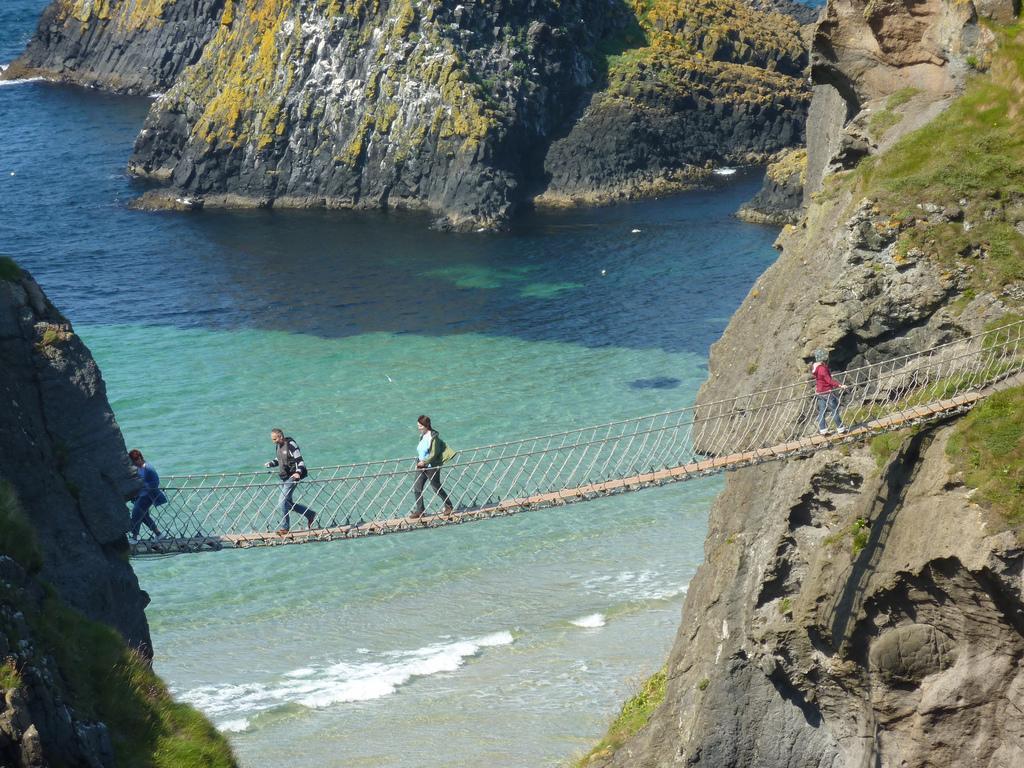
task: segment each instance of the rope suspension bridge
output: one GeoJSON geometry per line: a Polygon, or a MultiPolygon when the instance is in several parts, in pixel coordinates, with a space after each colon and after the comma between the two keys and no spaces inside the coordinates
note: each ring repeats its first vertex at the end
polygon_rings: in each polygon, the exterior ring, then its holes
{"type": "Polygon", "coordinates": [[[464,450],[441,468],[442,482],[453,507],[410,517],[414,502],[412,488],[418,471],[410,458],[315,468],[297,487],[294,500],[318,513],[311,527],[275,533],[281,519],[280,482],[263,472],[184,475],[164,478],[167,503],[151,511],[164,536],[132,545],[135,555],[179,553],[347,539],[450,525],[502,516],[707,476],[765,462],[800,456],[848,442],[965,412],[994,391],[1024,383],[1024,320],[926,350],[840,373],[843,421],[850,427],[843,433],[819,434],[813,380],[636,418],[464,450]]]}

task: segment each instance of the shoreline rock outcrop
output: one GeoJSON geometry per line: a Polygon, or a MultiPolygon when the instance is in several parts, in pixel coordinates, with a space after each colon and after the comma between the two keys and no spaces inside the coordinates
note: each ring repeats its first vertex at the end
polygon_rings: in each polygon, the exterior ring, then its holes
{"type": "Polygon", "coordinates": [[[129,166],[131,173],[166,185],[142,195],[135,207],[146,209],[211,207],[415,208],[434,212],[442,228],[499,229],[526,206],[599,203],[678,190],[706,177],[710,165],[760,162],[801,140],[810,95],[803,81],[808,56],[797,17],[807,15],[785,0],[759,3],[767,12],[753,10],[744,0],[505,0],[497,4],[480,0],[148,0],[54,0],[26,52],[0,77],[13,78],[34,74],[131,93],[161,92],[138,138],[129,166]]]}
{"type": "Polygon", "coordinates": [[[258,10],[238,3],[231,24],[223,24],[202,57],[154,107],[135,146],[131,167],[134,174],[169,183],[167,192],[153,191],[140,204],[159,206],[161,196],[201,198],[205,207],[390,207],[427,209],[441,216],[442,226],[462,229],[499,228],[533,198],[539,204],[602,201],[665,190],[699,177],[706,162],[765,156],[800,139],[807,96],[799,80],[806,62],[797,22],[777,14],[759,14],[732,0],[664,2],[640,12],[617,0],[533,1],[501,4],[392,1],[333,9],[314,2],[266,4],[258,10]]]}
{"type": "Polygon", "coordinates": [[[151,669],[152,645],[144,608],[150,600],[140,586],[128,559],[126,498],[138,489],[138,480],[127,459],[124,442],[107,400],[103,379],[89,351],[31,276],[5,257],[0,257],[0,408],[0,765],[16,768],[40,768],[52,765],[110,768],[120,765],[174,766],[199,763],[210,768],[236,768],[228,743],[201,714],[172,700],[164,684],[151,669]]]}
{"type": "Polygon", "coordinates": [[[742,205],[737,213],[737,217],[747,222],[779,226],[796,223],[803,212],[803,192],[806,181],[807,155],[806,149],[794,149],[783,152],[767,167],[762,187],[753,199],[742,205]]]}
{"type": "Polygon", "coordinates": [[[129,2],[114,0],[56,0],[45,9],[26,49],[0,76],[7,80],[38,77],[133,95],[148,95],[166,90],[186,67],[196,62],[220,23],[226,0],[136,0],[129,2]]]}

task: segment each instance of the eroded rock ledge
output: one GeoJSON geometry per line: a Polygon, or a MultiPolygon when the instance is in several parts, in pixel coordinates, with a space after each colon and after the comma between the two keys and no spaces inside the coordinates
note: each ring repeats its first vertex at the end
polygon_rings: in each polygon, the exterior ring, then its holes
{"type": "Polygon", "coordinates": [[[705,162],[766,155],[800,139],[807,97],[799,79],[806,60],[795,20],[776,14],[759,14],[732,0],[663,2],[634,8],[618,0],[529,1],[495,3],[392,0],[341,4],[307,1],[236,5],[199,60],[155,106],[137,143],[131,165],[134,173],[168,182],[170,191],[151,194],[142,205],[164,206],[163,198],[198,197],[205,206],[352,207],[418,207],[441,214],[445,227],[497,228],[540,191],[540,202],[588,202],[663,190],[696,178],[705,162]]]}

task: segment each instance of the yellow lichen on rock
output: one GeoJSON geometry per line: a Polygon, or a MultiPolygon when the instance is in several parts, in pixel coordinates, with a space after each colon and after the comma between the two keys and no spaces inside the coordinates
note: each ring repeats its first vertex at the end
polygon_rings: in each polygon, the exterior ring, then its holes
{"type": "Polygon", "coordinates": [[[278,93],[273,87],[281,65],[286,67],[294,39],[281,34],[292,5],[288,0],[246,0],[229,26],[222,23],[204,54],[214,58],[213,71],[223,75],[223,79],[186,79],[174,96],[178,99],[193,99],[206,105],[193,133],[210,143],[222,141],[230,145],[240,145],[254,138],[260,148],[266,147],[277,134],[283,98],[283,88],[278,93]],[[237,130],[242,114],[252,115],[256,118],[242,130],[237,130]],[[247,40],[258,41],[254,48],[248,45],[247,40]],[[279,34],[284,46],[278,44],[279,34]]]}
{"type": "Polygon", "coordinates": [[[774,162],[768,166],[767,173],[768,177],[778,183],[784,182],[799,173],[801,186],[806,182],[807,160],[807,148],[800,148],[787,151],[774,162]]]}
{"type": "Polygon", "coordinates": [[[163,23],[163,14],[166,7],[174,4],[177,0],[62,0],[61,18],[71,17],[85,24],[95,20],[112,22],[114,28],[121,34],[151,28],[163,23]]]}

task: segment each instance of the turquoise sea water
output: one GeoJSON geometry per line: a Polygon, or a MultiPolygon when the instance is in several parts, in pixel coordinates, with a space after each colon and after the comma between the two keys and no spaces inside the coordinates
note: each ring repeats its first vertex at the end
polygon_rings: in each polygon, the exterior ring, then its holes
{"type": "MultiPolygon", "coordinates": [[[[773,230],[739,223],[730,213],[758,187],[757,174],[738,172],[710,190],[611,208],[528,215],[507,235],[453,235],[429,231],[423,216],[310,212],[150,214],[129,211],[124,204],[141,190],[123,172],[148,102],[41,83],[0,85],[0,250],[30,268],[99,360],[122,431],[164,474],[257,468],[272,455],[267,431],[278,424],[297,438],[312,465],[410,455],[416,442],[415,417],[426,411],[456,448],[569,428],[687,405],[704,377],[708,349],[754,280],[773,259],[773,230]]],[[[148,590],[157,668],[180,697],[201,707],[229,736],[244,766],[557,766],[593,743],[637,684],[662,664],[673,639],[687,582],[701,560],[706,513],[720,483],[712,479],[473,525],[354,542],[207,554],[135,562],[141,583],[148,590]]],[[[17,0],[0,6],[0,62],[12,59],[30,32],[43,1],[17,0]]]]}

